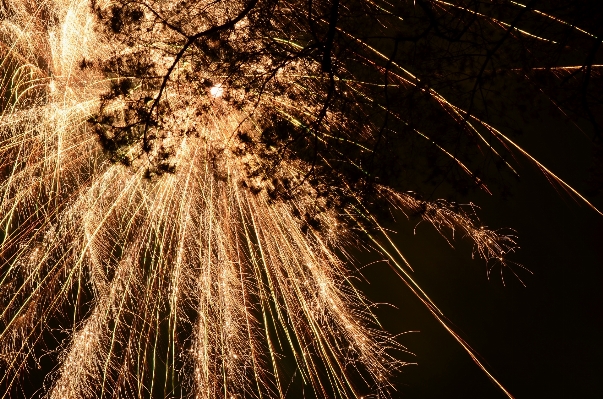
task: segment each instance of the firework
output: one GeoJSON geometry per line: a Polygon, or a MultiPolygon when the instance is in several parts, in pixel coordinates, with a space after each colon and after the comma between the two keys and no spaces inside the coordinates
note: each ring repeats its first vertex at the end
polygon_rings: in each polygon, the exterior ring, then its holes
{"type": "MultiPolygon", "coordinates": [[[[376,168],[370,169],[381,138],[391,134],[383,114],[405,127],[471,175],[470,166],[447,150],[444,143],[410,124],[393,108],[383,108],[382,81],[361,80],[358,68],[368,68],[394,90],[421,89],[436,108],[457,123],[468,125],[478,141],[499,156],[484,132],[510,147],[520,148],[488,123],[461,110],[361,38],[361,27],[329,23],[350,11],[338,2],[317,2],[316,33],[324,36],[322,47],[309,45],[313,28],[293,2],[128,2],[57,0],[40,3],[26,0],[0,6],[3,64],[0,134],[1,309],[0,356],[6,397],[16,390],[51,335],[60,338],[56,367],[47,377],[45,387],[49,398],[128,397],[285,397],[294,372],[317,397],[387,397],[393,388],[389,379],[404,364],[395,355],[404,348],[378,326],[369,302],[353,285],[359,274],[345,248],[356,242],[388,259],[403,280],[487,373],[469,346],[452,330],[437,307],[412,279],[409,268],[366,200],[368,188],[376,199],[408,214],[416,214],[442,231],[460,231],[474,241],[478,256],[506,264],[505,256],[515,248],[514,237],[481,227],[472,209],[444,201],[430,202],[399,190],[392,181],[375,181],[376,168]],[[333,44],[334,35],[345,39],[346,47],[333,44]]],[[[365,3],[363,11],[381,9],[390,19],[387,4],[365,3]]],[[[573,190],[539,163],[550,178],[573,190]]]]}

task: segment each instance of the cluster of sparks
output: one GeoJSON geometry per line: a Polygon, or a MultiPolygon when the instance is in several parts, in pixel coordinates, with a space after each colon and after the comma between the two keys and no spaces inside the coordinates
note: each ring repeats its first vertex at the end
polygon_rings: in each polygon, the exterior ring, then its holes
{"type": "MultiPolygon", "coordinates": [[[[0,53],[2,57],[0,136],[0,352],[2,398],[16,392],[50,336],[66,337],[57,349],[57,366],[47,377],[43,396],[55,399],[105,397],[186,397],[209,398],[286,397],[293,373],[317,397],[386,397],[392,388],[391,377],[403,364],[394,353],[405,349],[381,328],[371,311],[372,305],[353,285],[359,275],[345,247],[356,240],[388,259],[406,284],[483,368],[469,346],[448,327],[447,320],[411,278],[409,267],[388,234],[362,205],[362,198],[342,209],[329,209],[316,215],[321,228],[304,225],[297,215],[311,214],[316,205],[311,182],[298,178],[298,189],[285,201],[274,201],[265,190],[254,190],[248,182],[248,169],[259,162],[252,153],[239,156],[241,142],[232,136],[243,125],[252,130],[251,110],[232,107],[222,98],[230,88],[217,84],[209,88],[209,108],[200,119],[186,93],[168,92],[164,101],[185,102],[162,125],[183,131],[195,129],[196,135],[166,136],[164,141],[173,152],[174,172],[148,178],[145,156],[135,156],[130,166],[112,162],[100,146],[89,120],[101,107],[104,112],[119,112],[122,99],[101,103],[112,78],[93,68],[81,68],[81,60],[107,60],[115,49],[98,28],[88,0],[49,0],[42,2],[19,0],[0,19],[0,53]]],[[[460,231],[475,242],[477,254],[487,260],[501,260],[516,247],[513,238],[479,226],[475,217],[444,202],[424,202],[412,195],[381,187],[378,193],[400,211],[418,215],[441,231],[460,231]]],[[[301,162],[283,162],[276,173],[294,180],[306,166],[301,162]]],[[[256,112],[285,100],[275,97],[249,107],[256,112]]],[[[451,113],[462,113],[434,91],[431,96],[451,113]]],[[[516,144],[485,123],[481,124],[512,147],[516,144]]],[[[418,79],[400,68],[407,85],[418,79]]]]}

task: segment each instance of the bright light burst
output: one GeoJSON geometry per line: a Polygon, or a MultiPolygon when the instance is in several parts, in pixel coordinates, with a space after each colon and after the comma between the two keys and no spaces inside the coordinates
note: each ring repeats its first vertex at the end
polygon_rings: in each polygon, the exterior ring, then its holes
{"type": "MultiPolygon", "coordinates": [[[[372,304],[353,286],[358,274],[345,248],[357,242],[387,258],[406,284],[487,373],[469,346],[450,328],[445,318],[413,280],[404,259],[354,186],[343,180],[334,198],[321,195],[321,187],[332,184],[307,173],[320,163],[310,157],[279,156],[279,147],[266,143],[262,136],[277,114],[293,129],[304,129],[312,142],[336,140],[368,153],[379,128],[346,113],[347,103],[325,108],[318,93],[334,92],[372,108],[374,83],[334,76],[333,60],[283,56],[277,69],[254,28],[252,15],[240,13],[259,2],[196,2],[192,9],[177,1],[119,2],[86,0],[18,1],[0,5],[0,45],[2,49],[2,114],[0,118],[0,208],[1,235],[0,360],[5,397],[17,391],[33,360],[44,354],[44,340],[51,336],[66,337],[59,349],[57,368],[45,380],[49,398],[144,397],[190,397],[209,398],[286,397],[293,370],[317,397],[387,397],[391,392],[390,378],[402,365],[395,352],[405,349],[381,328],[371,312],[372,304]],[[194,35],[231,22],[229,49],[214,36],[195,49],[194,35]],[[244,53],[249,57],[236,63],[236,72],[221,66],[224,56],[244,53]],[[208,54],[203,69],[194,59],[196,53],[208,54]],[[128,14],[115,16],[116,5],[124,6],[128,14]],[[134,29],[120,18],[137,21],[134,29]]],[[[458,207],[445,201],[428,202],[384,185],[375,185],[374,195],[405,213],[419,215],[441,231],[459,231],[474,241],[477,255],[500,262],[516,247],[513,238],[481,227],[471,207],[458,207]]],[[[352,34],[339,30],[357,50],[355,62],[389,76],[394,87],[424,87],[418,78],[352,34]]],[[[497,154],[483,134],[487,132],[505,145],[524,151],[493,127],[466,113],[427,85],[422,89],[453,121],[468,123],[477,139],[497,154]]],[[[287,32],[287,24],[295,24],[294,0],[276,8],[274,31],[287,32]]],[[[271,43],[304,53],[304,37],[274,36],[271,43]]],[[[431,143],[471,176],[470,167],[416,128],[414,134],[431,143]]],[[[389,3],[366,2],[365,6],[388,15],[389,3]]],[[[548,177],[579,195],[539,163],[548,177]]],[[[354,167],[351,156],[342,152],[341,158],[354,167]]],[[[315,150],[323,166],[331,161],[315,150]]],[[[507,29],[509,25],[493,19],[493,24],[507,29]]],[[[435,1],[439,7],[453,7],[450,3],[435,1]]]]}

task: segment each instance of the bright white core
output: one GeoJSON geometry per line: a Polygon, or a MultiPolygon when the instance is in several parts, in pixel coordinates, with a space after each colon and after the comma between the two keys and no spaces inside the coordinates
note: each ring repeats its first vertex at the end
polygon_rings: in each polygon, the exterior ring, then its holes
{"type": "Polygon", "coordinates": [[[224,91],[224,89],[222,86],[222,84],[217,84],[210,88],[210,93],[213,98],[218,98],[222,96],[224,91]]]}

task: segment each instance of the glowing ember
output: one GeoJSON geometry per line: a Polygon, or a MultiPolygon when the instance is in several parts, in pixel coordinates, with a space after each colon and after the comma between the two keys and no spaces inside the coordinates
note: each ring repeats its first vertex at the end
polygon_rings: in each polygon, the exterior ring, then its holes
{"type": "Polygon", "coordinates": [[[221,84],[217,84],[212,87],[211,86],[210,93],[213,98],[217,98],[222,97],[223,93],[224,93],[224,89],[221,84]]]}

